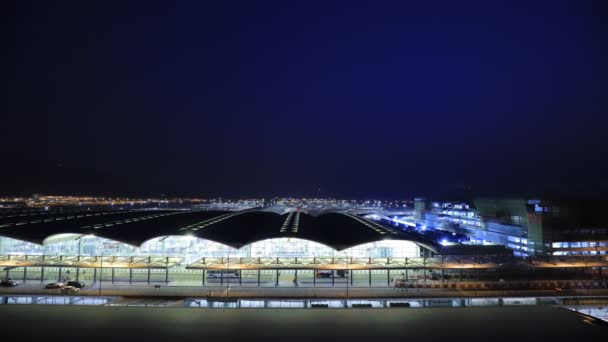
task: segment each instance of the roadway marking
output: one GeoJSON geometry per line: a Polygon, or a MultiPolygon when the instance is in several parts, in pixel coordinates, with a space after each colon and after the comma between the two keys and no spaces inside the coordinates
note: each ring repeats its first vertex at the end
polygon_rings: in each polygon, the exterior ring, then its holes
{"type": "MultiPolygon", "coordinates": [[[[135,218],[131,218],[109,222],[99,223],[98,224],[81,227],[81,229],[85,229],[89,228],[98,229],[105,227],[108,227],[116,225],[120,225],[135,222],[148,220],[150,219],[162,217],[171,215],[187,213],[188,211],[184,212],[172,212],[139,217],[135,218]]],[[[134,211],[128,211],[131,212],[136,212],[134,211]]]]}
{"type": "Polygon", "coordinates": [[[290,211],[288,215],[282,226],[280,230],[281,233],[286,232],[289,226],[294,213],[294,211],[290,211]]]}
{"type": "Polygon", "coordinates": [[[399,234],[399,233],[392,229],[378,224],[378,223],[365,219],[363,219],[357,216],[350,214],[346,213],[343,215],[345,215],[372,229],[382,235],[389,233],[394,234],[399,234]]]}
{"type": "Polygon", "coordinates": [[[231,212],[212,218],[178,229],[181,230],[187,230],[194,231],[205,228],[225,220],[227,219],[250,211],[251,210],[245,210],[243,211],[231,212]]]}
{"type": "Polygon", "coordinates": [[[298,233],[299,225],[299,221],[300,213],[299,209],[296,213],[296,215],[292,223],[291,232],[294,233],[298,233]]]}

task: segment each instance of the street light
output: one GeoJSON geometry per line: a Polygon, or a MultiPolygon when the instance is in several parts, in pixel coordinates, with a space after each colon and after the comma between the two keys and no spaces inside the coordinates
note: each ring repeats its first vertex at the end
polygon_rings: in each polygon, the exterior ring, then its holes
{"type": "Polygon", "coordinates": [[[103,269],[103,259],[105,250],[102,244],[101,249],[101,258],[100,269],[99,288],[99,292],[98,296],[101,297],[102,287],[103,269]]]}
{"type": "Polygon", "coordinates": [[[349,278],[353,276],[349,274],[349,258],[347,254],[346,263],[346,296],[347,304],[348,306],[349,292],[349,281],[353,278],[349,278]]]}
{"type": "Polygon", "coordinates": [[[228,277],[227,276],[226,283],[226,291],[225,295],[226,299],[228,297],[229,285],[230,277],[228,276],[229,274],[230,270],[229,266],[230,260],[230,250],[228,250],[227,267],[226,274],[228,277]]]}

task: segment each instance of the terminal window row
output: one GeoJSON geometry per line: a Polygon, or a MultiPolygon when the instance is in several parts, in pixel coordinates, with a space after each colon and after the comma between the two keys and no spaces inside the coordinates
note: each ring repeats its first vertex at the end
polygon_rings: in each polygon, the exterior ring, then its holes
{"type": "Polygon", "coordinates": [[[604,241],[599,241],[601,242],[556,242],[552,243],[552,247],[555,248],[577,248],[596,247],[604,247],[608,246],[608,242],[604,241]]]}

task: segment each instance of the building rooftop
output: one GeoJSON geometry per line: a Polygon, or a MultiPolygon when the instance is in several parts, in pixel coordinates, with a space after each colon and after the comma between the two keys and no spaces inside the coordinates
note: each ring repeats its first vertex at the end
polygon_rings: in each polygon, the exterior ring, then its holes
{"type": "Polygon", "coordinates": [[[436,253],[439,249],[438,243],[417,232],[407,232],[352,214],[340,212],[325,212],[314,216],[303,210],[293,210],[282,213],[271,211],[252,209],[239,211],[165,210],[72,210],[68,211],[22,210],[0,211],[0,236],[21,240],[37,244],[44,244],[48,238],[60,234],[92,235],[138,246],[151,239],[166,236],[192,236],[218,242],[238,249],[253,242],[274,238],[297,238],[317,242],[339,250],[366,243],[389,239],[411,241],[436,253]]]}

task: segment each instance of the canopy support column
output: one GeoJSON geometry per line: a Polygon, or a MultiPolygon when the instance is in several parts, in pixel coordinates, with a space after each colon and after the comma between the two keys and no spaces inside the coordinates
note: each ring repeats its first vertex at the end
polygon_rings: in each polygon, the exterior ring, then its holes
{"type": "MultiPolygon", "coordinates": [[[[165,276],[165,283],[168,284],[169,282],[169,257],[166,257],[166,261],[165,276]]],[[[164,240],[163,241],[164,243],[164,240]]]]}

